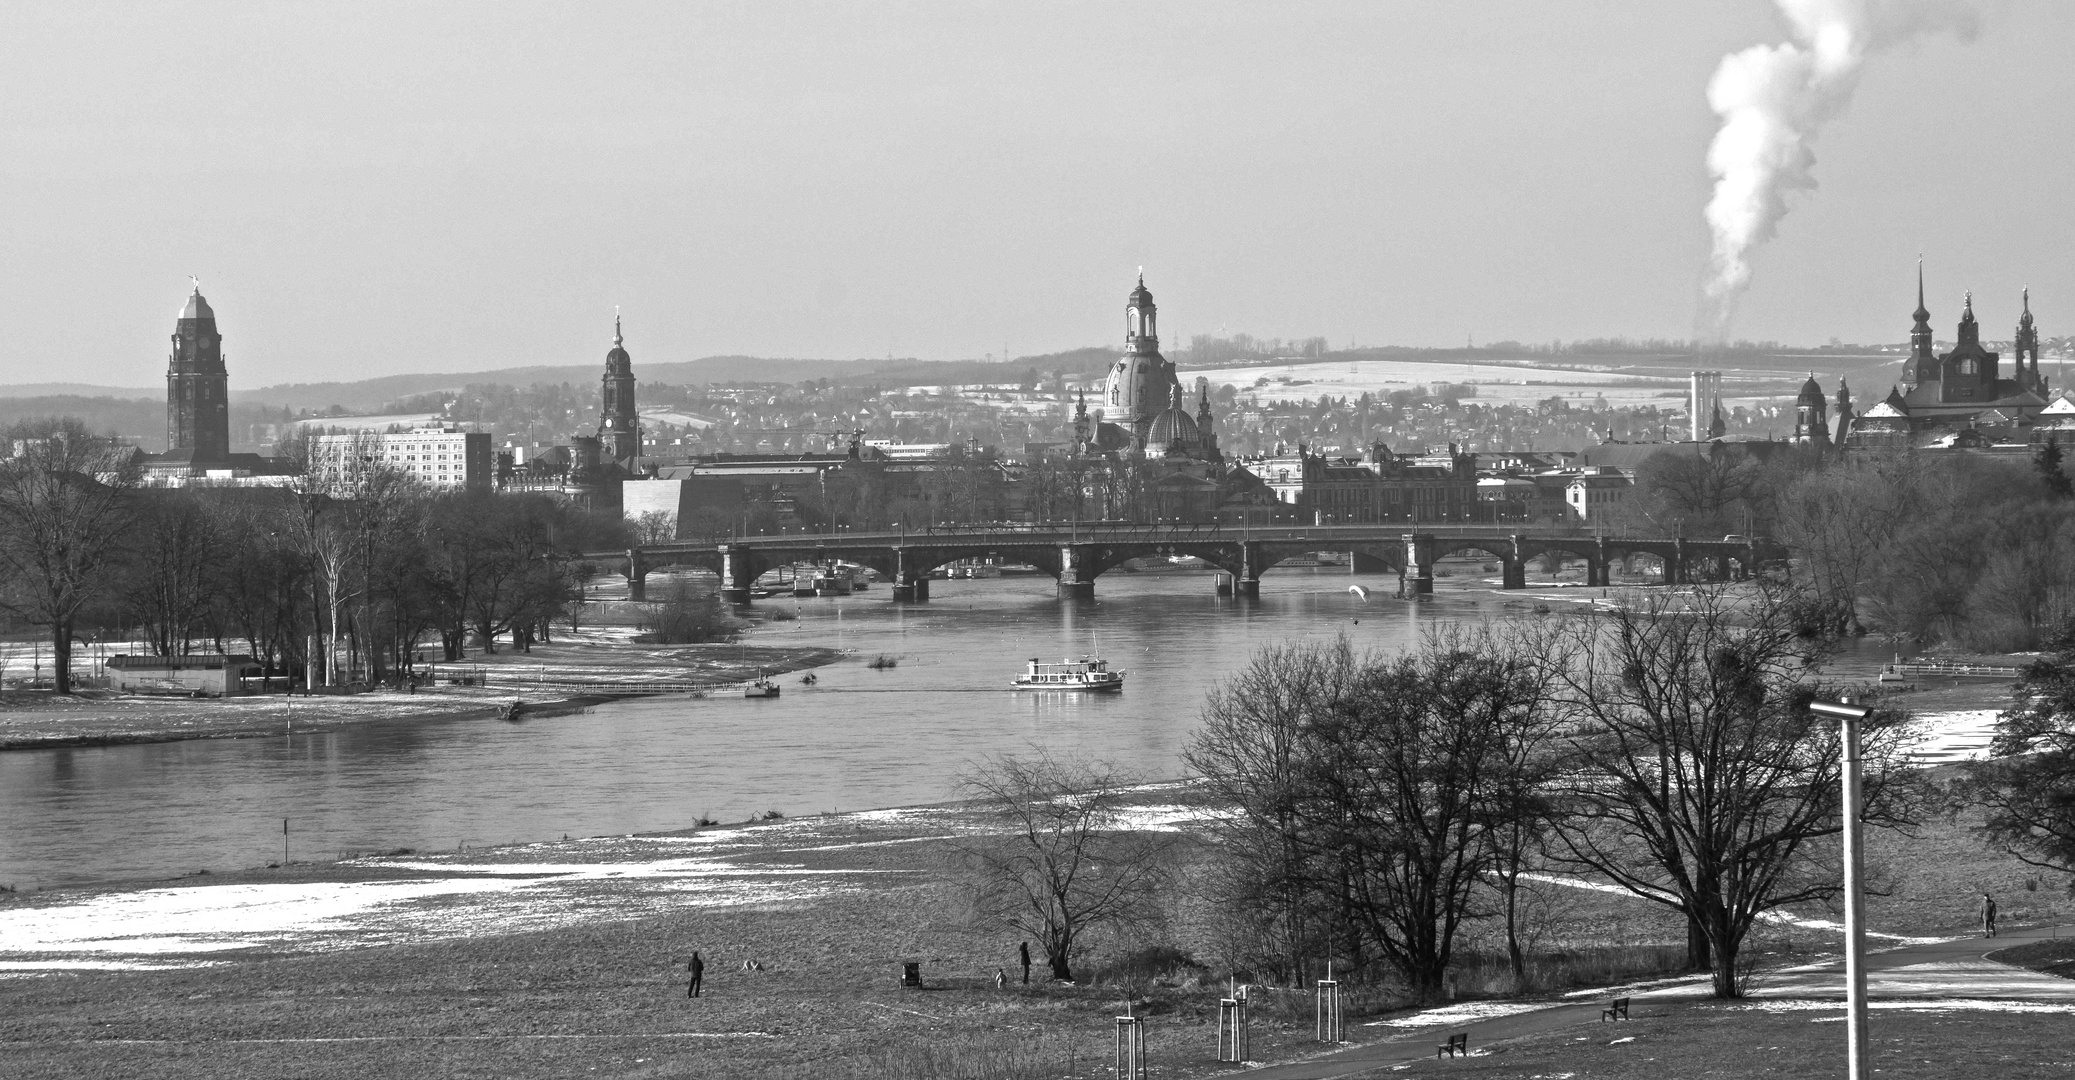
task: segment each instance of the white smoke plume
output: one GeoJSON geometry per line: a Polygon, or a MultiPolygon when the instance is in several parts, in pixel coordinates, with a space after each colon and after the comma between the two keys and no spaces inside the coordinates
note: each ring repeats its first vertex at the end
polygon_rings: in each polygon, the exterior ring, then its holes
{"type": "Polygon", "coordinates": [[[1704,213],[1713,236],[1713,253],[1706,285],[1705,333],[1724,338],[1736,303],[1750,282],[1752,249],[1775,236],[1791,194],[1815,189],[1813,143],[1823,126],[1848,106],[1867,58],[1926,34],[1949,32],[1971,39],[1975,13],[1961,0],[1774,0],[1790,27],[1791,42],[1755,46],[1724,56],[1707,89],[1709,105],[1723,120],[1706,159],[1716,187],[1704,213]]]}

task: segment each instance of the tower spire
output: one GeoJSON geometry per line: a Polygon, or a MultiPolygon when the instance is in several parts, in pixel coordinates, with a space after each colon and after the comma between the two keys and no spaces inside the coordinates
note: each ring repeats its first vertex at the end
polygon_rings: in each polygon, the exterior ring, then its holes
{"type": "Polygon", "coordinates": [[[1920,251],[1918,262],[1918,304],[1913,314],[1914,320],[1911,333],[1911,358],[1905,370],[1905,380],[1913,387],[1938,380],[1940,376],[1929,312],[1925,299],[1924,260],[1920,251]]]}

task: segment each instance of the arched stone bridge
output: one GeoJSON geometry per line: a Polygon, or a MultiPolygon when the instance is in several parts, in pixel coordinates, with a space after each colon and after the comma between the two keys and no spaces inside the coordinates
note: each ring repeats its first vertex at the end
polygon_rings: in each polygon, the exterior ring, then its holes
{"type": "Polygon", "coordinates": [[[893,583],[893,600],[928,600],[930,571],[957,560],[991,558],[1034,565],[1055,576],[1062,598],[1091,597],[1097,576],[1132,558],[1164,555],[1195,556],[1224,571],[1237,595],[1258,596],[1260,575],[1292,556],[1323,551],[1349,551],[1356,570],[1398,572],[1404,595],[1432,593],[1434,561],[1460,552],[1479,552],[1503,564],[1503,588],[1525,588],[1527,562],[1552,552],[1585,560],[1589,585],[1607,585],[1612,563],[1639,554],[1662,559],[1664,584],[1747,577],[1760,566],[1786,560],[1786,550],[1772,541],[1615,537],[1572,531],[1526,531],[1503,526],[1440,526],[1417,532],[1405,525],[1249,526],[1117,524],[1036,524],[1027,526],[941,527],[913,532],[854,532],[744,537],[723,542],[669,542],[620,551],[586,553],[584,557],[603,563],[622,562],[634,600],[645,599],[644,580],[649,571],[674,564],[704,567],[720,576],[725,600],[746,605],[758,576],[783,565],[841,560],[873,567],[893,583]]]}

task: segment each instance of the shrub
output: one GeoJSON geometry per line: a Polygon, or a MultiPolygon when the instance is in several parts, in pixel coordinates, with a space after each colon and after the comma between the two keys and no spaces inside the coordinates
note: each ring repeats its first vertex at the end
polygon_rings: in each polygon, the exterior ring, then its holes
{"type": "Polygon", "coordinates": [[[687,582],[674,585],[665,599],[651,607],[647,626],[658,644],[686,644],[734,641],[743,625],[720,599],[716,591],[698,588],[687,582]]]}

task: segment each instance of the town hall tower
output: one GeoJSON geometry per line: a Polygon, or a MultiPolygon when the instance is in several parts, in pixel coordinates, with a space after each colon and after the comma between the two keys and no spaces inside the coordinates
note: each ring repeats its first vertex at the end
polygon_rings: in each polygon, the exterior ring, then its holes
{"type": "Polygon", "coordinates": [[[176,322],[167,377],[167,422],[168,458],[181,457],[196,464],[225,462],[229,458],[227,374],[213,310],[199,292],[198,282],[176,322]]]}

